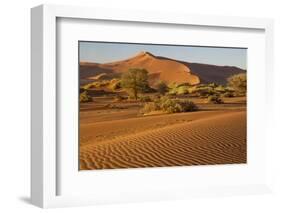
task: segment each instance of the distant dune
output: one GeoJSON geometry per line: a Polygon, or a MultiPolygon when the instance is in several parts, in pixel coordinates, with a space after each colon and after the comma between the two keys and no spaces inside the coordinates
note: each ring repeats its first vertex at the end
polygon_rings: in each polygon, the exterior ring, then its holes
{"type": "MultiPolygon", "coordinates": [[[[128,135],[120,136],[116,138],[94,143],[90,143],[80,146],[80,169],[84,170],[91,169],[133,168],[146,167],[180,166],[197,165],[225,164],[242,163],[246,163],[246,111],[233,111],[231,112],[221,112],[215,116],[211,111],[209,117],[204,111],[204,119],[201,113],[187,113],[182,115],[191,116],[191,120],[174,123],[164,127],[148,129],[143,131],[128,135]],[[197,114],[200,117],[196,118],[197,114]]],[[[123,125],[125,129],[129,124],[125,119],[121,125],[117,126],[123,125]]],[[[154,117],[147,117],[147,122],[154,117]]],[[[170,115],[169,119],[178,114],[170,115]]],[[[161,122],[165,122],[165,117],[163,117],[161,122]]]]}
{"type": "Polygon", "coordinates": [[[229,76],[236,74],[245,72],[246,71],[236,67],[226,66],[220,66],[204,64],[194,63],[185,62],[163,57],[159,56],[155,56],[148,52],[141,52],[136,55],[128,59],[109,63],[102,64],[86,62],[80,62],[80,79],[85,81],[98,78],[96,76],[102,75],[103,79],[110,79],[116,77],[120,77],[121,74],[126,71],[130,68],[142,68],[146,69],[149,73],[149,80],[152,85],[160,81],[160,80],[169,83],[188,83],[194,85],[201,83],[212,83],[225,84],[229,76]]]}
{"type": "Polygon", "coordinates": [[[194,63],[182,62],[185,64],[189,67],[193,74],[200,76],[200,82],[203,83],[215,83],[225,85],[227,82],[227,80],[230,76],[241,73],[245,73],[246,71],[242,69],[232,66],[220,66],[205,64],[194,63]]]}

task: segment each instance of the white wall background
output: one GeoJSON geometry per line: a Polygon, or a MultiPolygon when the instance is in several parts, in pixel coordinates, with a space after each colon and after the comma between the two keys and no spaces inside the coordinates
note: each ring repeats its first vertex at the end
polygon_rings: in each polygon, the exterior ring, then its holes
{"type": "MultiPolygon", "coordinates": [[[[262,0],[258,1],[234,0],[229,1],[223,0],[173,0],[169,1],[159,0],[82,0],[78,1],[70,0],[43,1],[35,0],[10,0],[1,2],[0,13],[1,18],[0,45],[0,90],[1,94],[0,115],[0,166],[0,212],[37,212],[41,210],[29,204],[29,188],[30,158],[29,154],[30,144],[30,108],[30,27],[30,8],[43,3],[67,4],[85,6],[91,6],[159,11],[182,12],[196,14],[209,14],[239,16],[264,17],[275,18],[275,90],[273,94],[275,98],[275,126],[272,144],[273,156],[272,154],[274,173],[274,193],[270,195],[231,197],[164,202],[129,204],[73,208],[66,211],[75,212],[79,211],[88,212],[159,212],[231,212],[281,212],[281,169],[280,165],[281,159],[281,138],[278,134],[280,128],[281,108],[281,61],[281,25],[280,0],[262,0]]],[[[67,209],[53,209],[46,211],[59,212],[67,209]]]]}

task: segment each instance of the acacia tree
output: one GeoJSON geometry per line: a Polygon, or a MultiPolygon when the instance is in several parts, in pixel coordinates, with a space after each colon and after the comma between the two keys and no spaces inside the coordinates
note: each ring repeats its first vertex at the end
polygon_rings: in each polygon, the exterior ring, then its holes
{"type": "Polygon", "coordinates": [[[138,99],[138,94],[142,92],[144,92],[149,88],[148,79],[148,74],[147,70],[143,69],[136,68],[132,68],[130,69],[122,75],[121,82],[121,86],[133,95],[136,100],[138,99]]]}
{"type": "Polygon", "coordinates": [[[247,77],[245,73],[242,73],[234,75],[229,78],[228,79],[228,85],[229,87],[234,89],[238,94],[242,94],[244,95],[246,94],[247,86],[247,77]]]}

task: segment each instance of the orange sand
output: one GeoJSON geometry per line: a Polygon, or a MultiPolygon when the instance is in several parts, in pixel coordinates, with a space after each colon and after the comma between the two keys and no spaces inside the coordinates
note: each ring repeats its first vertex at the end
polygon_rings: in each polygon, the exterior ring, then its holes
{"type": "Polygon", "coordinates": [[[245,110],[231,110],[229,111],[212,111],[153,116],[120,120],[81,124],[80,129],[82,137],[80,147],[80,170],[99,169],[128,168],[194,165],[226,164],[239,163],[246,163],[246,114],[245,110]]]}

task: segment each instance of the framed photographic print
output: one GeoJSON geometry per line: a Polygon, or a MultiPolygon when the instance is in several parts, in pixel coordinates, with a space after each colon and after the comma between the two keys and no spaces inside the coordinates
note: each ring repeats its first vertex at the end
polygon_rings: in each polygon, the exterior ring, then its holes
{"type": "Polygon", "coordinates": [[[185,198],[191,197],[262,193],[270,191],[270,167],[266,151],[270,143],[271,114],[272,100],[270,94],[272,71],[273,24],[271,19],[205,16],[199,16],[183,14],[164,14],[139,11],[106,10],[91,8],[44,5],[32,9],[32,132],[31,193],[32,203],[41,207],[68,206],[185,198]]]}

